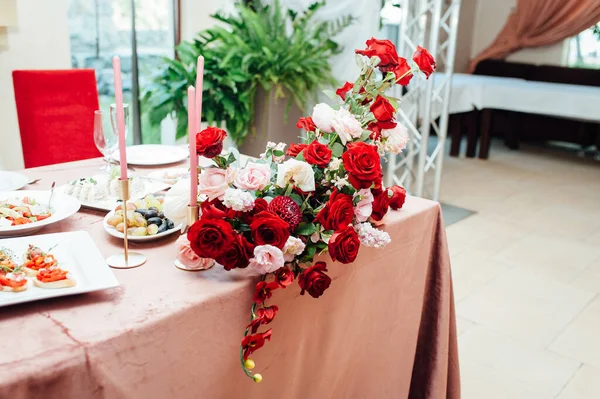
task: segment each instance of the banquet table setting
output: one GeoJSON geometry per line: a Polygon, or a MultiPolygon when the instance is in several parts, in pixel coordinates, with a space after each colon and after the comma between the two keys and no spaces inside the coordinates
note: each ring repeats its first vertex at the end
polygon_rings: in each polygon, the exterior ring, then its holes
{"type": "MultiPolygon", "coordinates": [[[[201,129],[204,57],[198,56],[196,86],[187,87],[188,145],[127,145],[128,105],[123,102],[120,59],[113,57],[115,100],[108,113],[98,109],[94,116],[94,141],[103,156],[0,173],[5,188],[0,195],[0,333],[5,337],[0,364],[0,398],[162,398],[166,397],[331,398],[399,397],[459,399],[460,390],[455,313],[450,262],[440,204],[408,195],[402,186],[383,187],[382,153],[400,154],[407,142],[395,121],[395,105],[378,94],[374,100],[348,84],[341,88],[348,101],[370,105],[370,115],[383,121],[379,136],[363,133],[362,123],[343,106],[338,111],[323,102],[298,122],[305,130],[304,144],[267,143],[260,156],[247,156],[223,145],[228,132],[214,125],[201,129]]],[[[418,48],[404,76],[420,71],[431,75],[436,64],[426,49],[418,48]]],[[[370,56],[368,47],[359,82],[374,85],[379,58],[370,56]]]]}

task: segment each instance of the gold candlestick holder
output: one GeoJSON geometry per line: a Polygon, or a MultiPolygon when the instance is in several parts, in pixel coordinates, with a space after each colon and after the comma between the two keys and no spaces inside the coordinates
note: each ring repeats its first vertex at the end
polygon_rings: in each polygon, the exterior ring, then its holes
{"type": "Polygon", "coordinates": [[[147,260],[146,256],[138,252],[130,252],[128,246],[128,231],[127,208],[127,202],[130,198],[129,191],[129,179],[119,179],[119,184],[121,199],[123,201],[122,205],[124,220],[124,229],[123,233],[124,239],[124,252],[109,256],[106,261],[110,267],[120,269],[125,269],[138,267],[144,264],[147,260]]]}
{"type": "MultiPolygon", "coordinates": [[[[188,206],[187,211],[187,225],[186,232],[199,218],[199,206],[188,206]]],[[[192,268],[184,264],[177,259],[176,259],[174,263],[177,268],[186,271],[199,271],[203,269],[192,268]]]]}

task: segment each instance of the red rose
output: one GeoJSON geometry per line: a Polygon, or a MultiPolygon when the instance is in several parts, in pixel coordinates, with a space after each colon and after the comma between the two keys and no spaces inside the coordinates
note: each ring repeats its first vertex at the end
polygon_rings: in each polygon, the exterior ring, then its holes
{"type": "Polygon", "coordinates": [[[411,68],[405,58],[399,57],[399,64],[391,70],[395,75],[396,79],[396,83],[404,86],[408,85],[413,76],[412,72],[410,72],[411,68]]]}
{"type": "Polygon", "coordinates": [[[290,268],[286,267],[282,267],[275,272],[275,280],[281,288],[285,288],[293,283],[294,279],[294,274],[290,268]]]}
{"type": "Polygon", "coordinates": [[[262,245],[269,244],[282,249],[290,235],[289,224],[276,215],[267,211],[264,211],[257,214],[251,224],[250,223],[251,234],[255,245],[262,245]]]}
{"type": "Polygon", "coordinates": [[[242,340],[241,346],[243,350],[243,354],[244,360],[247,360],[250,355],[257,350],[264,346],[265,340],[270,340],[272,331],[271,328],[265,332],[246,336],[242,340]]]}
{"type": "Polygon", "coordinates": [[[253,257],[254,246],[244,237],[240,234],[235,234],[230,247],[215,258],[217,262],[224,266],[225,270],[230,270],[234,268],[246,268],[249,263],[249,259],[253,257]]]}
{"type": "Polygon", "coordinates": [[[433,56],[429,53],[427,49],[418,46],[413,56],[413,59],[418,66],[420,70],[424,73],[427,78],[433,73],[436,68],[436,64],[433,56]]]}
{"type": "Polygon", "coordinates": [[[307,163],[321,167],[326,167],[331,159],[332,155],[332,150],[326,145],[320,143],[316,140],[315,140],[305,148],[303,152],[305,160],[307,163]]]}
{"type": "Polygon", "coordinates": [[[249,224],[251,223],[256,215],[261,212],[267,210],[268,206],[268,202],[263,198],[257,198],[254,202],[254,207],[252,210],[245,212],[239,212],[239,216],[244,223],[249,224]]]}
{"type": "Polygon", "coordinates": [[[379,155],[377,151],[377,147],[363,142],[353,142],[347,144],[347,151],[342,154],[342,158],[344,166],[349,175],[349,182],[358,190],[364,188],[370,188],[372,184],[376,188],[380,188],[383,175],[379,155]]]}
{"type": "Polygon", "coordinates": [[[387,189],[371,189],[374,199],[372,206],[372,213],[370,217],[375,221],[381,221],[385,215],[388,211],[390,200],[387,189]]]}
{"type": "Polygon", "coordinates": [[[307,147],[307,144],[298,144],[292,143],[294,144],[291,144],[286,153],[287,156],[294,157],[294,158],[300,153],[307,147]]]}
{"type": "Polygon", "coordinates": [[[385,98],[380,95],[378,95],[373,103],[371,104],[370,109],[379,123],[383,129],[390,129],[396,126],[396,124],[394,121],[395,114],[395,110],[391,103],[385,98]]]}
{"type": "Polygon", "coordinates": [[[376,56],[381,60],[378,66],[383,73],[398,65],[398,55],[394,44],[388,40],[380,40],[373,38],[366,41],[367,49],[365,50],[355,50],[355,53],[364,55],[370,58],[376,56]]]}
{"type": "Polygon", "coordinates": [[[335,232],[331,237],[328,243],[328,247],[331,257],[334,261],[338,261],[345,264],[352,263],[356,258],[360,245],[359,237],[352,226],[348,226],[342,230],[335,232]]]}
{"type": "Polygon", "coordinates": [[[207,158],[212,158],[220,154],[223,148],[223,141],[227,134],[223,129],[210,126],[196,134],[196,149],[197,155],[206,157],[207,158]]]}
{"type": "Polygon", "coordinates": [[[406,191],[403,187],[399,186],[393,186],[388,189],[392,191],[392,197],[390,200],[390,207],[394,210],[396,210],[402,208],[406,198],[406,191]]]}
{"type": "Polygon", "coordinates": [[[325,262],[318,262],[313,266],[306,269],[298,276],[298,283],[301,289],[301,295],[304,295],[305,291],[309,293],[309,295],[315,298],[320,297],[329,286],[331,282],[331,278],[323,272],[327,271],[325,262]]]}
{"type": "Polygon", "coordinates": [[[243,212],[238,212],[226,207],[219,199],[214,199],[211,201],[206,201],[202,202],[200,206],[201,214],[203,218],[220,219],[232,219],[238,217],[243,212]]]}
{"type": "Polygon", "coordinates": [[[265,325],[271,323],[278,311],[278,307],[275,305],[267,307],[259,308],[256,312],[256,316],[246,328],[251,328],[252,335],[256,332],[261,325],[265,325]]]}
{"type": "Polygon", "coordinates": [[[301,117],[298,121],[296,125],[297,128],[302,129],[303,129],[308,132],[314,132],[316,129],[316,125],[315,125],[311,116],[307,117],[301,117]]]}
{"type": "Polygon", "coordinates": [[[262,304],[263,303],[272,296],[272,291],[276,289],[280,288],[277,282],[270,282],[268,283],[264,281],[260,281],[260,282],[256,284],[255,291],[253,297],[253,301],[258,304],[262,304]]]}
{"type": "Polygon", "coordinates": [[[346,94],[353,89],[354,84],[350,82],[346,82],[343,86],[337,89],[335,93],[343,100],[345,101],[346,97],[346,94]]]}
{"type": "Polygon", "coordinates": [[[383,124],[384,128],[380,122],[372,122],[367,126],[367,130],[369,130],[373,133],[369,136],[372,140],[378,140],[381,136],[381,130],[383,129],[387,129],[387,123],[383,124]]]}
{"type": "Polygon", "coordinates": [[[235,238],[236,234],[230,224],[221,219],[202,218],[193,224],[188,232],[187,237],[190,242],[191,249],[199,256],[203,258],[210,258],[214,259],[224,251],[228,249],[235,238]]]}
{"type": "Polygon", "coordinates": [[[334,189],[325,206],[317,215],[315,221],[319,223],[327,230],[337,230],[346,226],[352,222],[354,216],[353,201],[351,195],[341,193],[336,189],[334,189]]]}

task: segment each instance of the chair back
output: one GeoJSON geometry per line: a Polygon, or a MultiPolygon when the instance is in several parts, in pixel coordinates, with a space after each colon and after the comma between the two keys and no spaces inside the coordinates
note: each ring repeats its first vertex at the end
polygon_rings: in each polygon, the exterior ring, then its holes
{"type": "Polygon", "coordinates": [[[16,70],[12,73],[25,168],[28,168],[92,158],[102,156],[94,144],[93,134],[94,112],[99,106],[95,74],[94,69],[73,69],[71,70],[16,70]]]}

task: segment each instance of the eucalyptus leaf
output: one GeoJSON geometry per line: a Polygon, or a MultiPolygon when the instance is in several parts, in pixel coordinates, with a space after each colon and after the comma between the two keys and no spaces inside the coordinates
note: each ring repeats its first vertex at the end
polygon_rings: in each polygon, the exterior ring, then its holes
{"type": "Polygon", "coordinates": [[[298,226],[295,231],[295,234],[299,235],[303,235],[307,236],[311,235],[317,231],[315,224],[306,222],[301,222],[298,226]]]}
{"type": "Polygon", "coordinates": [[[335,142],[332,147],[332,155],[337,158],[341,157],[344,151],[344,147],[341,143],[335,142]]]}

